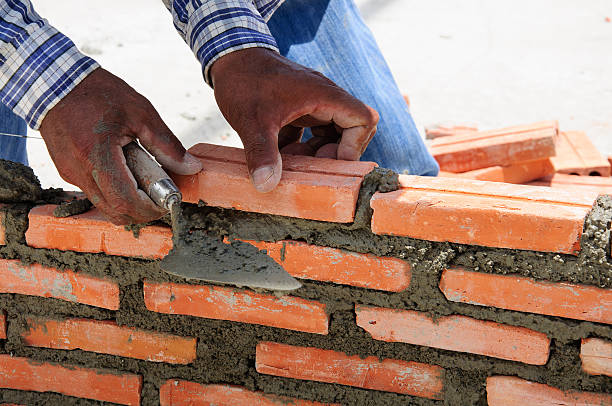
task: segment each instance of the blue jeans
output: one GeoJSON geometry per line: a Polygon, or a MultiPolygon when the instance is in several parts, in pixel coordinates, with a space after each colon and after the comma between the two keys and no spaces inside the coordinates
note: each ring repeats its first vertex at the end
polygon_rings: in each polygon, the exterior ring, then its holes
{"type": "Polygon", "coordinates": [[[427,150],[417,130],[406,104],[371,32],[365,24],[352,0],[286,0],[284,4],[275,12],[268,24],[279,46],[281,54],[294,61],[322,73],[354,96],[378,111],[380,118],[377,133],[363,155],[362,160],[377,162],[382,167],[389,168],[399,173],[406,172],[410,174],[436,176],[440,168],[427,150]]]}
{"type": "MultiPolygon", "coordinates": [[[[0,134],[0,159],[2,159],[19,162],[25,165],[28,165],[26,146],[26,139],[0,134]]],[[[26,135],[27,131],[27,126],[24,120],[16,115],[2,103],[0,103],[0,133],[20,135],[26,135]]]]}

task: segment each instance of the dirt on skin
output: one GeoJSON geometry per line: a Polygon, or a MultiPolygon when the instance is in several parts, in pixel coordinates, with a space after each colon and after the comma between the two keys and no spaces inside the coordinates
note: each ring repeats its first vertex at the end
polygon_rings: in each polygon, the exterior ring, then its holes
{"type": "MultiPolygon", "coordinates": [[[[42,360],[136,373],[144,375],[143,405],[159,405],[159,388],[167,379],[176,378],[205,383],[229,383],[267,392],[310,400],[349,405],[486,405],[485,378],[492,375],[512,375],[562,388],[598,392],[612,392],[612,381],[606,377],[586,375],[581,369],[579,355],[580,339],[593,336],[612,339],[612,326],[449,302],[444,297],[437,287],[442,270],[450,266],[461,266],[475,271],[519,274],[541,279],[593,284],[609,288],[608,231],[612,217],[612,199],[601,197],[586,221],[581,253],[578,257],[525,251],[493,249],[445,243],[436,243],[405,238],[373,235],[368,228],[370,219],[369,198],[380,187],[379,172],[370,177],[360,199],[355,223],[349,224],[334,224],[205,207],[185,206],[184,219],[196,241],[202,231],[220,238],[224,237],[272,241],[290,239],[404,259],[410,263],[413,275],[410,287],[403,292],[391,293],[305,280],[304,286],[291,295],[324,302],[330,317],[330,331],[326,336],[253,325],[150,312],[145,307],[142,294],[142,280],[198,283],[168,275],[153,261],[29,248],[18,237],[27,224],[27,211],[10,210],[12,239],[6,247],[0,248],[0,256],[80,271],[117,280],[121,287],[121,309],[113,312],[51,299],[44,299],[8,294],[0,295],[0,308],[6,309],[9,320],[9,337],[2,345],[1,351],[42,360]],[[550,359],[545,366],[530,366],[521,363],[400,343],[388,343],[374,340],[355,323],[354,303],[428,312],[434,317],[457,314],[529,328],[546,333],[551,339],[550,359]],[[262,340],[341,351],[351,355],[374,356],[440,365],[445,368],[445,401],[436,401],[344,386],[268,376],[257,373],[254,366],[255,345],[262,340]],[[29,314],[60,318],[80,316],[101,319],[115,319],[121,324],[180,335],[198,337],[197,358],[193,364],[184,366],[155,363],[75,350],[67,351],[25,347],[19,337],[26,326],[24,316],[29,314]]],[[[31,398],[42,399],[48,394],[28,394],[31,398]]],[[[1,400],[18,402],[19,396],[10,396],[1,400]]]]}

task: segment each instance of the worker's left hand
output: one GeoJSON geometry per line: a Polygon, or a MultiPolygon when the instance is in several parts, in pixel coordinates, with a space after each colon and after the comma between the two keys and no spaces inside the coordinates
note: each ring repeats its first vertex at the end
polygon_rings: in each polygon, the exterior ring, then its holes
{"type": "Polygon", "coordinates": [[[378,117],[377,112],[352,96],[320,73],[297,64],[268,49],[252,48],[233,52],[222,57],[213,64],[210,71],[219,108],[229,123],[238,133],[244,145],[249,172],[256,189],[264,193],[275,188],[281,178],[282,166],[280,152],[294,154],[309,155],[347,160],[358,160],[376,132],[378,117]],[[310,127],[314,137],[305,143],[300,142],[304,127],[310,127]]]}

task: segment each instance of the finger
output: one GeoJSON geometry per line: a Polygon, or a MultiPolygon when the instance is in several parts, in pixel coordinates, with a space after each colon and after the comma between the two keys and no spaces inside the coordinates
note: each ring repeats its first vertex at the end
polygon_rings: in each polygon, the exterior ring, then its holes
{"type": "Polygon", "coordinates": [[[239,134],[244,146],[248,170],[253,184],[258,191],[264,193],[268,192],[274,189],[280,180],[282,172],[282,162],[278,146],[278,129],[273,128],[266,130],[264,129],[247,133],[239,134]]]}
{"type": "Polygon", "coordinates": [[[114,211],[108,204],[103,197],[102,193],[91,175],[79,180],[80,185],[78,185],[95,207],[101,211],[110,221],[117,225],[130,224],[131,220],[128,216],[121,215],[114,211]]]}
{"type": "Polygon", "coordinates": [[[298,142],[294,143],[288,145],[281,149],[282,154],[300,155],[307,156],[314,156],[317,151],[307,143],[302,143],[298,142]]]}
{"type": "Polygon", "coordinates": [[[146,123],[139,128],[135,129],[135,133],[141,143],[156,159],[162,166],[177,174],[184,175],[192,175],[202,171],[202,163],[196,158],[185,150],[181,143],[178,139],[165,124],[155,111],[150,113],[152,117],[147,120],[142,120],[146,123]]]}
{"type": "Polygon", "coordinates": [[[323,158],[337,159],[337,156],[338,144],[334,143],[329,143],[318,149],[315,155],[316,157],[323,158]]]}
{"type": "Polygon", "coordinates": [[[303,128],[297,127],[290,125],[288,125],[281,128],[278,135],[278,145],[281,150],[286,146],[300,141],[303,133],[303,128]]]}
{"type": "Polygon", "coordinates": [[[336,125],[340,126],[343,130],[338,149],[338,159],[347,160],[358,160],[366,146],[372,130],[377,125],[379,117],[377,112],[360,101],[338,88],[335,94],[329,93],[325,95],[326,101],[320,104],[318,108],[311,115],[318,119],[324,120],[327,118],[336,125]]]}
{"type": "Polygon", "coordinates": [[[110,215],[114,217],[127,217],[131,223],[142,223],[158,219],[164,215],[165,211],[159,207],[148,197],[144,191],[137,189],[137,182],[127,166],[121,145],[104,143],[100,146],[106,150],[91,159],[93,166],[91,175],[108,206],[105,210],[111,212],[110,215]]]}

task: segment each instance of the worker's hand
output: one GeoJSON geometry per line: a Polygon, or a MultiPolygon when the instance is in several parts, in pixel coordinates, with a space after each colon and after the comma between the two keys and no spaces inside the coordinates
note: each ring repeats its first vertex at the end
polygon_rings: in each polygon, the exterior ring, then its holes
{"type": "Polygon", "coordinates": [[[40,130],[52,158],[62,178],[68,182],[82,188],[92,203],[96,206],[116,224],[142,223],[159,218],[165,213],[143,191],[138,189],[135,179],[127,166],[122,147],[136,139],[166,168],[178,174],[195,174],[201,170],[201,163],[184,149],[179,141],[164,123],[150,102],[120,79],[100,68],[88,76],[54,107],[47,114],[42,123],[40,130]]]}
{"type": "Polygon", "coordinates": [[[358,160],[375,133],[379,115],[371,108],[353,97],[321,74],[292,62],[272,51],[261,48],[251,48],[230,53],[222,57],[213,64],[210,71],[217,102],[221,111],[231,126],[237,131],[244,145],[249,172],[257,191],[266,192],[275,188],[281,177],[282,165],[279,151],[285,153],[318,156],[348,160],[358,160]],[[306,143],[300,143],[303,127],[311,127],[314,137],[306,143]]]}

